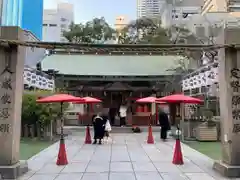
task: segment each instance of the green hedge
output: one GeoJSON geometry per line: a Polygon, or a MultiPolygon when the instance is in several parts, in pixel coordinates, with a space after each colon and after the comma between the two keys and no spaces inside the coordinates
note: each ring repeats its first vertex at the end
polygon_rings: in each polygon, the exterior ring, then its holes
{"type": "MultiPolygon", "coordinates": [[[[47,96],[52,95],[52,93],[43,91],[44,92],[38,91],[40,92],[30,92],[26,91],[23,95],[22,108],[22,125],[29,124],[27,125],[33,124],[37,124],[37,123],[43,126],[45,126],[49,125],[51,121],[59,117],[60,113],[60,103],[53,103],[49,104],[45,103],[37,103],[36,101],[39,97],[43,97],[47,96]]],[[[67,108],[67,104],[64,104],[63,110],[65,110],[67,108]]]]}

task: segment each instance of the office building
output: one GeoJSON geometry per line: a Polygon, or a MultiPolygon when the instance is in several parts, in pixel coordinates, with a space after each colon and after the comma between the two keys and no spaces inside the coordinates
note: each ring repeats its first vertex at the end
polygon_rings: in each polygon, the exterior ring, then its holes
{"type": "Polygon", "coordinates": [[[115,26],[114,24],[116,31],[120,32],[123,28],[127,26],[129,22],[125,16],[117,16],[115,22],[115,26]]]}
{"type": "Polygon", "coordinates": [[[166,0],[164,4],[162,6],[162,11],[161,9],[162,15],[161,13],[162,26],[166,28],[173,26],[171,25],[184,26],[190,20],[191,16],[202,13],[201,12],[201,8],[204,3],[204,1],[202,0],[194,1],[196,0],[178,0],[172,1],[170,2],[166,0]]]}
{"type": "Polygon", "coordinates": [[[43,9],[43,0],[3,0],[2,5],[2,10],[1,25],[4,26],[18,26],[25,30],[30,31],[40,40],[42,39],[42,35],[43,9]]]}
{"type": "Polygon", "coordinates": [[[137,0],[137,18],[146,17],[150,18],[155,17],[160,17],[161,13],[161,9],[162,5],[164,2],[164,0],[137,0]]]}
{"type": "Polygon", "coordinates": [[[43,15],[43,0],[22,0],[22,16],[20,28],[21,26],[22,28],[32,32],[39,40],[42,40],[42,33],[43,15]]]}
{"type": "Polygon", "coordinates": [[[205,0],[202,9],[202,15],[203,15],[210,12],[227,12],[236,17],[240,17],[240,5],[239,1],[233,0],[205,0]]]}
{"type": "MultiPolygon", "coordinates": [[[[43,4],[43,0],[3,0],[2,3],[2,10],[1,25],[4,26],[18,26],[21,28],[25,31],[24,36],[24,40],[27,41],[40,41],[42,38],[42,24],[43,4]]],[[[45,55],[45,50],[41,48],[31,48],[27,47],[26,49],[25,64],[26,66],[35,67],[38,62],[40,62],[45,55]]]]}
{"type": "Polygon", "coordinates": [[[3,0],[2,3],[2,10],[1,25],[6,26],[19,26],[21,25],[22,13],[22,0],[3,0]]]}
{"type": "Polygon", "coordinates": [[[60,22],[60,20],[58,16],[58,13],[56,9],[45,9],[43,14],[43,41],[55,42],[59,42],[61,38],[61,30],[59,26],[60,22]]]}
{"type": "Polygon", "coordinates": [[[43,41],[58,42],[63,42],[67,41],[65,37],[63,36],[63,32],[68,30],[69,29],[69,25],[74,21],[74,8],[72,4],[68,3],[60,3],[57,5],[57,9],[45,9],[43,15],[43,41]]]}
{"type": "MultiPolygon", "coordinates": [[[[0,17],[2,17],[3,7],[3,1],[5,0],[0,0],[0,17]]],[[[2,18],[0,18],[0,25],[2,22],[2,18]]]]}
{"type": "Polygon", "coordinates": [[[204,3],[203,7],[202,8],[202,15],[209,12],[227,12],[227,4],[226,0],[205,0],[204,3]]]}

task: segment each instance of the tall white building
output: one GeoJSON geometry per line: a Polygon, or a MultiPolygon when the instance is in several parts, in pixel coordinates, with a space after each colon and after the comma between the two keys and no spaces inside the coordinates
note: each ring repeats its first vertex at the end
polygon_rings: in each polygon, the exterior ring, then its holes
{"type": "Polygon", "coordinates": [[[74,20],[74,8],[72,4],[68,3],[60,3],[57,5],[57,9],[46,9],[44,10],[43,19],[43,41],[47,41],[62,42],[67,41],[63,36],[63,32],[68,30],[69,26],[74,20]]]}
{"type": "Polygon", "coordinates": [[[202,13],[201,12],[201,8],[204,3],[204,1],[202,0],[171,0],[173,1],[166,0],[163,6],[161,12],[162,10],[161,18],[163,27],[167,28],[173,25],[182,26],[184,26],[191,18],[191,16],[202,13]]]}
{"type": "Polygon", "coordinates": [[[137,18],[146,17],[160,17],[161,13],[161,9],[162,5],[164,2],[164,0],[137,0],[137,18]]]}

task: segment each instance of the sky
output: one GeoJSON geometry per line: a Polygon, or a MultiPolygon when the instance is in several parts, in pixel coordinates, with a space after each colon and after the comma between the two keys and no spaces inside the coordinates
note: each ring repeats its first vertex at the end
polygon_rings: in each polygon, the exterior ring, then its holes
{"type": "Polygon", "coordinates": [[[114,25],[115,20],[117,16],[123,16],[130,20],[136,19],[136,0],[44,0],[44,8],[56,8],[57,1],[58,2],[68,2],[74,4],[75,22],[75,23],[84,22],[85,22],[94,18],[95,17],[105,17],[106,21],[111,25],[114,25]]]}

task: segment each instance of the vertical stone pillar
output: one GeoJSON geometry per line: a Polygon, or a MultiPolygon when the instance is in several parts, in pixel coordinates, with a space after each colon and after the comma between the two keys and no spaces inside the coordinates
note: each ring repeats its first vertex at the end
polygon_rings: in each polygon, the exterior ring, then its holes
{"type": "MultiPolygon", "coordinates": [[[[237,47],[228,47],[219,51],[219,85],[220,107],[221,131],[222,155],[222,160],[214,163],[213,168],[220,172],[223,175],[229,177],[240,177],[240,49],[237,47]]],[[[240,34],[240,29],[232,28],[228,28],[224,29],[221,35],[221,44],[240,44],[240,39],[239,32],[240,34]]]]}
{"type": "MultiPolygon", "coordinates": [[[[19,161],[19,151],[21,131],[21,109],[22,105],[23,83],[23,77],[25,53],[25,47],[15,46],[17,45],[8,46],[7,44],[4,46],[0,45],[0,142],[1,146],[0,155],[0,173],[4,179],[11,179],[16,178],[22,173],[27,172],[27,167],[26,163],[19,161]]],[[[0,27],[0,38],[3,39],[19,40],[23,40],[24,36],[24,31],[17,27],[0,27]]]]}

